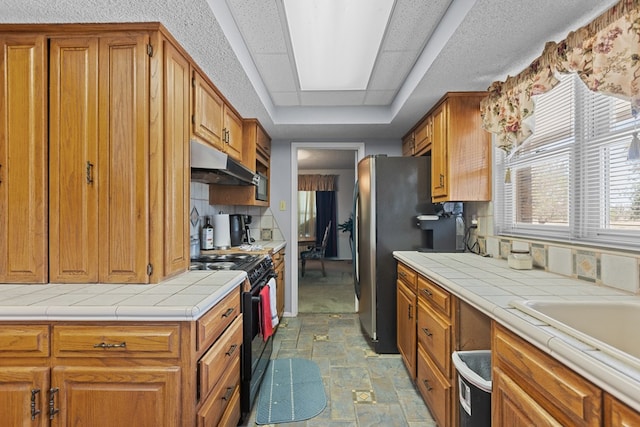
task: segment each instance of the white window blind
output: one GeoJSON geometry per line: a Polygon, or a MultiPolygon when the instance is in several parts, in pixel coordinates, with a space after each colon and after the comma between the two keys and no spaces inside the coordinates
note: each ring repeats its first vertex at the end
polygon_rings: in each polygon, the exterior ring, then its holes
{"type": "Polygon", "coordinates": [[[560,76],[561,83],[549,92],[536,97],[534,134],[508,158],[501,150],[496,150],[496,190],[495,205],[496,229],[499,234],[573,242],[640,250],[640,162],[627,160],[628,147],[637,126],[633,119],[629,102],[588,90],[575,74],[560,76]],[[505,170],[510,169],[511,183],[504,183],[505,170]]]}

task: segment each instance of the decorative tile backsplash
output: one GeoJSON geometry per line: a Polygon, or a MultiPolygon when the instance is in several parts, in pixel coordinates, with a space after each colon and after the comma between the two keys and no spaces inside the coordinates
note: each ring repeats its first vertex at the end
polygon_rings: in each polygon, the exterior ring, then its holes
{"type": "Polygon", "coordinates": [[[246,206],[235,206],[209,205],[209,185],[192,181],[190,189],[191,194],[190,205],[190,220],[191,224],[190,229],[190,233],[192,236],[200,234],[200,229],[205,222],[204,217],[220,213],[252,215],[252,222],[249,227],[251,237],[258,241],[270,235],[272,240],[284,240],[283,234],[278,226],[276,221],[270,208],[266,207],[246,206]],[[263,234],[263,230],[270,230],[270,231],[263,234]]]}
{"type": "Polygon", "coordinates": [[[533,267],[597,284],[614,288],[640,295],[640,252],[618,251],[598,247],[588,248],[564,244],[493,235],[493,202],[469,202],[464,205],[465,216],[475,215],[478,221],[477,233],[478,245],[481,249],[481,254],[488,254],[495,258],[507,259],[511,249],[529,249],[533,260],[533,267]]]}
{"type": "Polygon", "coordinates": [[[636,255],[595,249],[591,250],[556,244],[548,244],[537,242],[531,242],[521,239],[509,239],[502,236],[479,237],[479,246],[486,249],[482,252],[488,254],[495,258],[507,259],[511,249],[524,249],[528,248],[533,259],[533,266],[551,272],[630,292],[636,294],[640,294],[640,255],[636,255]]]}

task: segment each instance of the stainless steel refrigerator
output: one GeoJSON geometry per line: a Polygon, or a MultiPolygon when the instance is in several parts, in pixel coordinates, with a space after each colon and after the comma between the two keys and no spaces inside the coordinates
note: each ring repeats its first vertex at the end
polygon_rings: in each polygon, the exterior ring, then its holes
{"type": "Polygon", "coordinates": [[[396,336],[396,262],[391,252],[398,250],[419,250],[423,245],[423,234],[418,226],[416,217],[421,214],[434,214],[434,206],[431,202],[431,184],[430,157],[402,157],[370,156],[361,160],[358,165],[358,176],[354,197],[354,243],[353,247],[355,291],[358,298],[358,312],[362,329],[370,338],[377,353],[397,353],[396,336]]]}

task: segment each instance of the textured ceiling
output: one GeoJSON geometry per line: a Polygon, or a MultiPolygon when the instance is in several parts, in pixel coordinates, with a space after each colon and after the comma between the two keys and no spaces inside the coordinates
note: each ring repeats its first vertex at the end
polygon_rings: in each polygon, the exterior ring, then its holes
{"type": "Polygon", "coordinates": [[[280,0],[49,0],[3,0],[0,22],[117,22],[158,21],[164,24],[190,54],[242,116],[258,118],[274,140],[329,141],[400,139],[446,91],[485,90],[491,82],[519,72],[540,54],[547,40],[560,41],[569,32],[587,23],[617,2],[612,0],[539,0],[534,2],[486,0],[398,0],[368,90],[364,93],[299,93],[283,31],[280,0]]]}

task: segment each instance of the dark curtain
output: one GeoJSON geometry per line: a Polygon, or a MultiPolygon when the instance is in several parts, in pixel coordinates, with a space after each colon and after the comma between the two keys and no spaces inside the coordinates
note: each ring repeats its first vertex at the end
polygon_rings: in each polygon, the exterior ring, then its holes
{"type": "Polygon", "coordinates": [[[337,257],[337,240],[336,209],[336,195],[335,191],[316,191],[316,235],[319,244],[321,241],[327,224],[331,221],[331,227],[329,231],[329,236],[325,253],[325,257],[337,257]]]}

